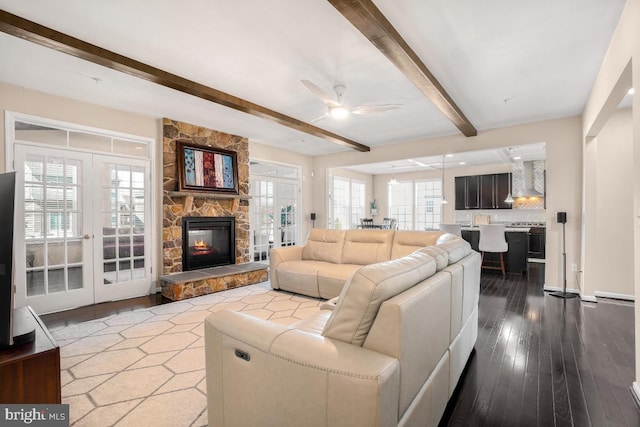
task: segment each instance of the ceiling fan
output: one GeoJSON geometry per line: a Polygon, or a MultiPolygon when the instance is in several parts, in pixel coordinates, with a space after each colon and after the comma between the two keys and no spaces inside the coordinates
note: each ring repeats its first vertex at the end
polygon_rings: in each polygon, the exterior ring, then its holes
{"type": "Polygon", "coordinates": [[[336,84],[333,88],[336,94],[335,99],[327,94],[316,84],[308,80],[300,80],[310,91],[324,102],[327,107],[327,113],[320,117],[311,121],[314,122],[330,117],[339,120],[345,119],[351,114],[357,114],[362,115],[387,111],[400,108],[403,104],[383,104],[361,105],[353,107],[348,107],[342,103],[342,98],[347,86],[343,84],[336,84]]]}

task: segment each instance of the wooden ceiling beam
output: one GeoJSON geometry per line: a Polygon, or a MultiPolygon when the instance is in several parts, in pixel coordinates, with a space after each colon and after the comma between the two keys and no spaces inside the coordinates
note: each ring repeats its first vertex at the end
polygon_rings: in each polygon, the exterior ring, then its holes
{"type": "Polygon", "coordinates": [[[4,11],[0,9],[0,31],[26,40],[136,77],[145,80],[230,108],[265,119],[310,135],[318,137],[343,146],[363,152],[370,151],[370,147],[262,106],[226,93],[210,87],[151,66],[49,28],[4,11]]]}
{"type": "Polygon", "coordinates": [[[327,0],[391,61],[391,62],[406,75],[464,135],[468,137],[477,135],[477,131],[439,82],[415,53],[371,0],[327,0]]]}

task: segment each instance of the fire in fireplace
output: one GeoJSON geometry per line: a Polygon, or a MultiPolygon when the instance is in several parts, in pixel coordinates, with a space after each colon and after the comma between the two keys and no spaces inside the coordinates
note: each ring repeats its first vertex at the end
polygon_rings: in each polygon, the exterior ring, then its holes
{"type": "Polygon", "coordinates": [[[235,217],[183,217],[182,225],[183,237],[183,271],[187,271],[235,263],[235,217]]]}

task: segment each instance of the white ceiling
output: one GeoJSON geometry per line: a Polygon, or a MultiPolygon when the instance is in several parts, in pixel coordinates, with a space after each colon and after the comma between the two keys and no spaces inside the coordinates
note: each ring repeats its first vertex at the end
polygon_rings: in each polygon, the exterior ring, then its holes
{"type": "MultiPolygon", "coordinates": [[[[314,124],[371,147],[458,133],[457,129],[374,47],[326,0],[189,0],[69,0],[61,1],[39,0],[22,1],[0,0],[0,7],[6,11],[121,54],[307,122],[325,113],[325,106],[299,80],[310,79],[330,94],[336,81],[347,85],[343,100],[348,105],[386,103],[403,105],[401,109],[365,116],[352,116],[344,121],[323,120],[314,124]]],[[[432,72],[478,130],[581,114],[600,64],[623,7],[625,0],[544,0],[522,3],[511,0],[374,0],[375,3],[432,72]]],[[[258,142],[309,155],[332,153],[349,150],[324,140],[142,80],[0,33],[0,81],[106,106],[156,117],[167,117],[247,137],[258,142]]]]}
{"type": "Polygon", "coordinates": [[[442,170],[444,161],[444,169],[464,167],[495,165],[507,165],[511,162],[542,160],[546,160],[546,143],[536,143],[502,148],[471,151],[452,154],[448,153],[438,156],[422,157],[350,166],[344,168],[354,171],[374,175],[415,172],[434,170],[442,170]]]}

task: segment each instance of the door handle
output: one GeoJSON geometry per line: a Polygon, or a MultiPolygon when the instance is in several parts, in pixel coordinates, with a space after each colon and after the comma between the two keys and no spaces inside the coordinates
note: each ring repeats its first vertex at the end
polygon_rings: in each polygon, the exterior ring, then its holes
{"type": "Polygon", "coordinates": [[[83,239],[87,240],[91,238],[89,234],[84,234],[83,237],[83,239]]]}

